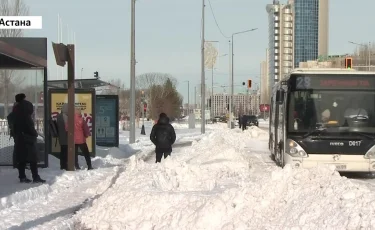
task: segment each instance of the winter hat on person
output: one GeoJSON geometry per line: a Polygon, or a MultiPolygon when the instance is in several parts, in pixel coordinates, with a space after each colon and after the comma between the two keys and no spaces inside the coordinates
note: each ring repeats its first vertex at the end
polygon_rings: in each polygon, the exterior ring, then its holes
{"type": "Polygon", "coordinates": [[[166,117],[168,116],[164,113],[160,113],[159,118],[166,117]]]}
{"type": "Polygon", "coordinates": [[[23,93],[19,93],[21,94],[17,94],[15,97],[15,101],[17,102],[20,102],[26,98],[26,95],[23,93]]]}

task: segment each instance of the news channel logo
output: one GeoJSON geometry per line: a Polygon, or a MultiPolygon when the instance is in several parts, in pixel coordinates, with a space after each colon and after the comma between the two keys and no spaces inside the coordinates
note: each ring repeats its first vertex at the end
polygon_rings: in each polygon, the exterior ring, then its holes
{"type": "Polygon", "coordinates": [[[0,29],[42,29],[42,16],[0,16],[0,29]]]}

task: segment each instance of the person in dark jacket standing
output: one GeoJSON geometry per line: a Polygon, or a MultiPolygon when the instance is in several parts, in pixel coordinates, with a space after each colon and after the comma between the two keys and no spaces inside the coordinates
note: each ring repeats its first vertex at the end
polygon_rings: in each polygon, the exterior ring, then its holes
{"type": "Polygon", "coordinates": [[[27,178],[25,172],[26,164],[30,162],[30,169],[32,174],[33,182],[36,183],[43,183],[46,181],[41,179],[38,173],[37,162],[37,140],[38,134],[35,129],[35,125],[32,119],[32,115],[34,111],[33,104],[26,100],[21,100],[17,105],[14,111],[15,115],[14,125],[13,127],[14,131],[15,147],[15,153],[18,164],[19,178],[21,183],[29,183],[32,181],[27,178]]]}
{"type": "Polygon", "coordinates": [[[164,159],[171,155],[172,150],[172,146],[174,143],[176,139],[176,135],[175,131],[173,127],[169,122],[169,119],[165,113],[161,113],[158,120],[157,124],[154,125],[151,132],[150,136],[150,140],[154,143],[155,147],[156,159],[156,163],[160,163],[163,155],[164,155],[164,159]]]}
{"type": "MultiPolygon", "coordinates": [[[[13,106],[11,113],[7,116],[9,131],[9,135],[10,133],[11,138],[14,138],[14,131],[13,127],[14,123],[15,112],[17,104],[26,98],[26,95],[22,93],[21,94],[17,94],[15,97],[15,101],[16,101],[13,105],[13,106]]],[[[18,168],[18,164],[15,152],[15,147],[13,150],[13,168],[18,168]]]]}
{"type": "Polygon", "coordinates": [[[57,117],[57,122],[58,136],[60,147],[60,169],[63,170],[67,170],[67,164],[68,144],[68,136],[67,132],[65,129],[66,125],[67,127],[68,117],[68,105],[66,102],[62,107],[61,112],[57,117]]]}

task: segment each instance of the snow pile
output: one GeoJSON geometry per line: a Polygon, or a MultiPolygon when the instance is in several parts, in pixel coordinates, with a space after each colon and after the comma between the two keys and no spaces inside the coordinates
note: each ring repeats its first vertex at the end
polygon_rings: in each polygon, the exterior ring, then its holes
{"type": "Polygon", "coordinates": [[[188,129],[189,127],[188,123],[171,123],[171,124],[174,128],[175,129],[188,129]]]}
{"type": "Polygon", "coordinates": [[[93,207],[81,213],[78,219],[83,227],[93,229],[123,229],[127,228],[134,229],[150,228],[155,224],[158,228],[170,226],[170,229],[181,229],[181,225],[191,229],[202,227],[213,227],[218,226],[214,221],[208,220],[207,215],[211,215],[213,211],[222,213],[217,220],[224,218],[225,212],[220,211],[223,205],[218,196],[228,189],[234,188],[238,186],[234,181],[239,181],[248,174],[249,162],[245,154],[239,150],[237,143],[239,138],[243,137],[243,133],[236,133],[230,130],[223,130],[219,132],[215,132],[205,137],[199,142],[195,142],[191,148],[186,148],[184,153],[178,156],[173,156],[160,164],[148,164],[142,161],[136,161],[133,157],[125,173],[120,176],[115,185],[98,200],[94,202],[93,207]],[[200,212],[196,210],[198,206],[202,206],[200,212]],[[211,206],[211,202],[218,203],[211,206]]]}
{"type": "Polygon", "coordinates": [[[262,140],[267,140],[268,142],[269,134],[269,133],[261,129],[256,126],[251,126],[247,128],[248,129],[244,131],[245,135],[249,138],[254,138],[262,140]]]}
{"type": "MultiPolygon", "coordinates": [[[[210,134],[179,155],[173,155],[159,164],[148,164],[133,157],[126,171],[120,175],[115,185],[99,199],[94,202],[92,207],[81,211],[76,217],[76,227],[92,229],[279,229],[345,229],[357,229],[375,227],[375,194],[366,187],[340,176],[333,168],[321,167],[310,170],[299,169],[295,170],[288,166],[283,169],[265,163],[261,154],[252,153],[246,154],[242,151],[245,145],[241,141],[248,138],[256,131],[261,139],[260,131],[255,128],[244,133],[234,130],[224,130],[210,134]]],[[[258,139],[252,139],[253,142],[265,142],[258,139]]]]}

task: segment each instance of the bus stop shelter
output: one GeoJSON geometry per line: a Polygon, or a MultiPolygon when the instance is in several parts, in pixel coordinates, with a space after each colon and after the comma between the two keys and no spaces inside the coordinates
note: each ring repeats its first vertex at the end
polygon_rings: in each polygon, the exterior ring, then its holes
{"type": "Polygon", "coordinates": [[[33,103],[34,107],[34,119],[39,136],[38,141],[38,155],[39,161],[38,163],[40,167],[48,167],[48,157],[47,146],[49,145],[47,136],[48,132],[47,117],[47,102],[42,95],[46,95],[47,89],[47,38],[29,38],[25,37],[17,38],[6,38],[0,38],[0,166],[13,166],[13,153],[14,141],[10,138],[6,118],[13,106],[15,100],[14,96],[19,93],[25,93],[27,100],[33,103]]]}

